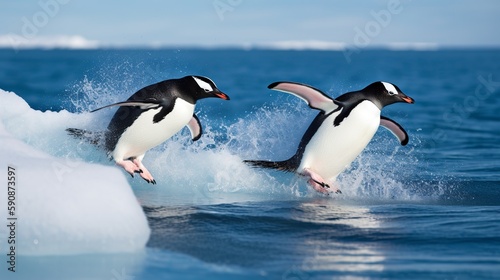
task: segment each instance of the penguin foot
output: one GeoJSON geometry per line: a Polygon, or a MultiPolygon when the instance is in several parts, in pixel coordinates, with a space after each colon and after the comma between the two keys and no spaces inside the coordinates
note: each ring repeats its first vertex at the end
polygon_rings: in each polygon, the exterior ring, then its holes
{"type": "Polygon", "coordinates": [[[342,191],[340,190],[338,186],[339,186],[337,182],[336,181],[332,181],[331,187],[330,191],[335,193],[336,194],[342,194],[342,191]]]}
{"type": "Polygon", "coordinates": [[[128,160],[123,160],[125,161],[117,161],[116,164],[120,166],[126,171],[133,177],[134,177],[134,173],[138,173],[141,174],[142,170],[135,164],[132,162],[128,160]]]}
{"type": "Polygon", "coordinates": [[[323,182],[319,182],[311,178],[312,179],[308,180],[308,183],[317,191],[324,194],[329,195],[329,191],[326,189],[330,187],[325,183],[323,182]]]}
{"type": "Polygon", "coordinates": [[[142,178],[148,183],[150,183],[154,185],[156,184],[156,181],[154,179],[150,179],[142,178]]]}
{"type": "Polygon", "coordinates": [[[311,169],[307,168],[303,171],[302,175],[310,177],[308,181],[309,184],[317,191],[321,193],[328,194],[330,193],[328,192],[333,192],[337,194],[341,194],[342,192],[335,185],[333,186],[328,185],[330,184],[325,183],[325,180],[318,174],[314,172],[311,169]]]}
{"type": "Polygon", "coordinates": [[[149,183],[156,184],[156,182],[149,171],[136,159],[132,160],[129,160],[119,161],[115,163],[120,166],[131,175],[132,178],[134,178],[134,174],[137,173],[146,181],[149,183]]]}
{"type": "Polygon", "coordinates": [[[144,173],[144,172],[140,174],[142,179],[147,182],[151,184],[156,185],[156,180],[152,178],[154,177],[149,173],[150,172],[146,170],[147,172],[148,173],[144,173]]]}
{"type": "Polygon", "coordinates": [[[138,167],[141,172],[139,174],[145,181],[154,185],[156,182],[152,175],[146,168],[139,159],[136,158],[132,160],[133,164],[134,164],[138,167]]]}
{"type": "Polygon", "coordinates": [[[319,185],[324,188],[328,188],[329,189],[330,187],[327,183],[323,182],[317,181],[311,178],[310,180],[311,180],[315,183],[319,185]]]}

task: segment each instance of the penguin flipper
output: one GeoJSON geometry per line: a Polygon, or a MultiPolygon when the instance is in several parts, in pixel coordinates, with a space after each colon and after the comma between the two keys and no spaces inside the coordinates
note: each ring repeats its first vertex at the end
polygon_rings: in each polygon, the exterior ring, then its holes
{"type": "Polygon", "coordinates": [[[202,134],[202,129],[201,124],[198,118],[194,113],[193,116],[189,122],[188,121],[187,127],[189,128],[192,138],[193,141],[196,141],[200,139],[202,134]]]}
{"type": "Polygon", "coordinates": [[[120,102],[112,104],[89,111],[92,113],[106,108],[117,106],[137,106],[144,110],[148,109],[159,108],[161,105],[161,103],[156,101],[151,100],[143,101],[133,100],[135,101],[128,101],[120,102]]]}
{"type": "Polygon", "coordinates": [[[380,116],[380,125],[387,129],[394,135],[398,138],[402,146],[404,146],[408,144],[409,140],[408,134],[407,133],[401,125],[391,119],[388,118],[383,116],[380,116]]]}
{"type": "Polygon", "coordinates": [[[326,113],[337,110],[342,106],[342,104],[328,96],[320,90],[305,84],[298,83],[292,82],[276,82],[269,85],[268,88],[292,94],[304,100],[311,108],[315,109],[320,110],[326,113]]]}

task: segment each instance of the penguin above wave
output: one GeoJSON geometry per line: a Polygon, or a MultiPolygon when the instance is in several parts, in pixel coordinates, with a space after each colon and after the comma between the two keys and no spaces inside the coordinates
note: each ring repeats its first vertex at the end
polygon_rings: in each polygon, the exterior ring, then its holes
{"type": "MultiPolygon", "coordinates": [[[[186,126],[190,129],[193,142],[201,138],[202,130],[201,125],[194,111],[196,101],[203,98],[214,97],[229,100],[229,96],[219,90],[211,79],[201,76],[187,76],[179,79],[171,79],[147,86],[136,92],[125,101],[105,106],[90,112],[94,112],[109,107],[120,106],[111,120],[104,135],[105,148],[117,164],[125,169],[133,177],[134,173],[139,173],[141,177],[149,183],[156,184],[155,180],[142,162],[146,152],[150,149],[162,143],[186,126]]],[[[68,127],[67,131],[72,135],[79,138],[83,138],[94,144],[99,145],[99,138],[96,133],[68,127]]]]}
{"type": "Polygon", "coordinates": [[[292,94],[306,101],[310,108],[320,111],[303,136],[295,154],[287,160],[281,161],[245,160],[244,162],[254,167],[259,167],[277,169],[282,171],[293,172],[309,177],[308,183],[319,192],[328,193],[328,189],[340,194],[339,188],[329,185],[335,182],[337,176],[360,154],[370,141],[380,125],[391,131],[399,140],[403,146],[409,142],[408,135],[401,125],[390,119],[380,115],[381,109],[388,105],[399,102],[413,104],[414,100],[405,94],[396,86],[390,83],[377,81],[360,90],[346,93],[334,99],[328,96],[320,90],[305,84],[290,82],[277,82],[270,84],[267,88],[292,94]]]}

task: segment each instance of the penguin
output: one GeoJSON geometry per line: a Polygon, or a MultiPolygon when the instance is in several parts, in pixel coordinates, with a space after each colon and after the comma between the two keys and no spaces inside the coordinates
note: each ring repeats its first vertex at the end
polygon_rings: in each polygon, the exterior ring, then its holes
{"type": "MultiPolygon", "coordinates": [[[[149,183],[157,184],[152,175],[142,163],[145,153],[150,149],[162,143],[178,132],[185,126],[189,128],[193,142],[201,138],[202,128],[199,120],[194,112],[196,101],[203,98],[214,97],[229,100],[229,96],[219,90],[211,79],[201,76],[186,76],[182,78],[165,80],[145,87],[136,92],[125,101],[112,104],[90,111],[95,112],[109,107],[120,106],[111,120],[104,135],[105,141],[105,148],[112,159],[133,177],[135,173],[139,173],[142,178],[149,183]]],[[[85,133],[74,129],[67,130],[74,135],[85,133]]]]}
{"type": "Polygon", "coordinates": [[[406,95],[395,85],[387,82],[377,81],[360,90],[346,93],[334,99],[328,96],[320,90],[311,86],[300,83],[283,81],[270,84],[268,88],[297,96],[306,102],[310,108],[320,111],[310,125],[301,139],[295,154],[286,161],[244,160],[244,162],[254,167],[270,168],[288,172],[294,172],[309,178],[308,182],[316,191],[327,194],[331,191],[337,193],[342,193],[337,187],[331,184],[335,182],[336,178],[363,150],[371,140],[380,125],[393,133],[404,147],[409,141],[408,135],[401,125],[390,119],[381,115],[381,111],[385,106],[399,102],[414,104],[414,99],[406,95]]]}

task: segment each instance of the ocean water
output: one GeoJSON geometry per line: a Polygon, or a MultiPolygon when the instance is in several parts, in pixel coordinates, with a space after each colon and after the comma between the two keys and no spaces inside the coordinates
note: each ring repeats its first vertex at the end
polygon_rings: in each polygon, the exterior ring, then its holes
{"type": "Polygon", "coordinates": [[[53,156],[112,166],[103,151],[67,136],[63,128],[70,126],[99,131],[106,127],[115,109],[89,113],[92,109],[125,99],[144,86],[161,80],[194,74],[208,76],[231,97],[230,101],[208,99],[198,102],[196,110],[205,132],[199,141],[192,143],[186,129],[146,154],[144,162],[159,184],[152,186],[137,178],[127,178],[148,219],[151,235],[144,252],[128,254],[89,254],[38,256],[19,256],[17,273],[6,274],[7,265],[0,265],[1,273],[11,278],[70,279],[425,279],[498,279],[500,275],[500,142],[500,50],[445,50],[428,52],[368,50],[346,56],[342,51],[182,50],[21,50],[0,50],[0,89],[15,93],[34,109],[42,111],[41,117],[3,116],[5,129],[20,140],[53,156]],[[382,114],[400,123],[408,132],[411,142],[403,148],[388,131],[380,129],[366,149],[339,178],[340,195],[324,196],[313,191],[303,178],[270,170],[252,169],[242,163],[244,159],[285,159],[293,154],[303,133],[317,112],[295,97],[266,89],[268,84],[283,80],[308,83],[334,97],[346,92],[359,89],[377,80],[392,82],[416,100],[415,105],[395,104],[383,109],[382,114]],[[53,112],[70,112],[63,117],[53,112]]]}

